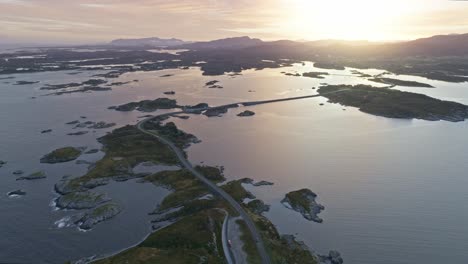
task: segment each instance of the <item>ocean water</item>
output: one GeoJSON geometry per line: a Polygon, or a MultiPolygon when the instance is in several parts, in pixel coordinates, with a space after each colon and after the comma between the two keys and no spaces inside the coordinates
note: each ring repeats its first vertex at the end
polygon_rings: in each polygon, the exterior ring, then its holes
{"type": "MultiPolygon", "coordinates": [[[[201,139],[202,143],[194,145],[187,150],[190,159],[194,164],[223,165],[228,180],[246,177],[275,182],[274,186],[248,187],[256,196],[272,206],[266,215],[283,234],[295,234],[311,248],[320,253],[335,249],[341,252],[346,263],[356,264],[405,263],[465,263],[468,259],[468,209],[467,200],[468,142],[466,138],[468,122],[453,123],[387,119],[362,113],[355,109],[326,103],[326,99],[320,97],[247,108],[257,113],[254,117],[240,118],[235,115],[246,109],[231,109],[221,118],[194,116],[187,120],[173,119],[179,127],[201,139]],[[280,202],[286,192],[308,187],[318,195],[318,201],[326,207],[320,216],[325,220],[322,224],[306,221],[301,215],[282,206],[280,202]]],[[[148,214],[169,191],[151,185],[133,182],[113,183],[98,190],[106,193],[125,206],[122,214],[88,232],[81,232],[74,228],[59,228],[55,223],[74,212],[54,210],[50,203],[54,198],[53,185],[64,175],[80,176],[86,172],[86,165],[77,165],[73,162],[55,165],[39,164],[39,157],[58,147],[75,146],[100,147],[95,139],[113,129],[92,131],[86,135],[73,137],[65,134],[78,131],[65,123],[86,116],[86,120],[114,122],[119,126],[136,123],[144,113],[134,112],[125,113],[108,110],[109,106],[166,96],[163,91],[176,91],[175,97],[181,105],[204,102],[215,105],[241,101],[278,98],[314,94],[320,83],[337,84],[369,84],[383,86],[352,75],[350,71],[329,71],[332,75],[319,79],[284,76],[281,72],[323,71],[308,63],[288,68],[244,71],[242,76],[202,76],[199,69],[128,73],[113,81],[140,80],[105,92],[82,93],[57,96],[43,96],[47,91],[38,90],[42,85],[84,81],[97,72],[84,72],[75,76],[62,72],[13,75],[16,79],[0,81],[0,159],[9,163],[0,170],[0,249],[0,260],[9,262],[62,263],[67,260],[115,252],[133,245],[144,238],[150,230],[148,214]],[[41,181],[17,182],[11,172],[21,168],[27,173],[43,169],[49,177],[41,181]],[[15,199],[6,197],[6,192],[22,188],[29,194],[15,199]],[[11,85],[18,80],[40,80],[39,84],[19,86],[11,85]],[[205,82],[219,80],[224,89],[205,88],[205,82]],[[51,134],[41,134],[40,130],[53,129],[51,134]],[[166,74],[175,74],[171,77],[160,78],[166,74]]],[[[394,88],[428,94],[434,97],[468,104],[467,84],[452,84],[408,76],[391,76],[396,78],[416,80],[432,84],[437,88],[394,88]]],[[[79,158],[92,161],[99,159],[103,152],[79,158]]],[[[363,72],[378,73],[383,71],[370,70],[363,72]]]]}

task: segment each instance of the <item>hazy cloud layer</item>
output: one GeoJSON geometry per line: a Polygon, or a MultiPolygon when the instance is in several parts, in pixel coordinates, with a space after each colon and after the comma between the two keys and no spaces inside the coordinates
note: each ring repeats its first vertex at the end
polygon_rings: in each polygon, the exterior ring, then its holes
{"type": "Polygon", "coordinates": [[[254,1],[238,0],[206,0],[202,1],[188,0],[171,1],[153,0],[76,0],[72,1],[54,0],[0,0],[0,37],[4,39],[43,42],[101,42],[116,38],[153,36],[182,38],[188,40],[203,40],[244,35],[270,39],[321,39],[325,38],[368,39],[405,39],[438,34],[457,33],[468,32],[468,1],[427,0],[413,0],[375,1],[367,0],[347,1],[329,0],[325,1],[311,0],[258,0],[254,1]]]}

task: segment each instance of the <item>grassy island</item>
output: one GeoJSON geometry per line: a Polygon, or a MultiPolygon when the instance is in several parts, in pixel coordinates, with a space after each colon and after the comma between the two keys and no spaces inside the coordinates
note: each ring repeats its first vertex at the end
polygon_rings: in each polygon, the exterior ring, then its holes
{"type": "Polygon", "coordinates": [[[50,163],[50,164],[66,162],[71,161],[76,159],[81,155],[82,151],[80,149],[72,147],[66,147],[58,149],[57,149],[48,154],[47,154],[41,158],[40,162],[43,163],[50,163]]]}
{"type": "MultiPolygon", "coordinates": [[[[142,181],[164,187],[172,191],[151,214],[154,232],[138,245],[115,255],[94,262],[99,264],[118,263],[140,264],[151,263],[226,263],[222,244],[222,225],[227,211],[232,215],[236,215],[229,205],[221,198],[213,194],[196,178],[187,170],[181,169],[174,171],[164,171],[148,175],[140,175],[142,181]]],[[[81,229],[87,229],[120,213],[120,208],[113,203],[99,204],[109,199],[98,194],[91,194],[85,191],[104,183],[100,181],[110,179],[123,174],[128,175],[133,167],[142,162],[150,161],[156,164],[178,165],[178,161],[173,152],[155,138],[140,132],[135,126],[124,126],[99,139],[103,146],[102,151],[106,153],[88,173],[80,177],[72,179],[65,179],[63,183],[56,186],[57,190],[66,196],[62,200],[68,205],[83,201],[80,207],[98,206],[85,213],[75,216],[81,229]]],[[[255,198],[242,185],[243,179],[226,183],[221,187],[238,201],[252,218],[262,235],[273,263],[316,263],[317,257],[295,240],[286,240],[279,235],[275,227],[262,215],[258,205],[265,205],[259,200],[249,206],[243,203],[244,198],[255,198]]],[[[148,124],[155,133],[160,133],[181,145],[189,138],[186,133],[179,130],[173,124],[168,127],[157,122],[148,124]]],[[[222,184],[225,180],[222,167],[197,166],[194,168],[215,183],[222,184]]],[[[255,260],[257,251],[249,248],[253,243],[246,231],[242,238],[245,242],[245,249],[250,259],[255,260]]]]}
{"type": "Polygon", "coordinates": [[[468,118],[468,106],[459,103],[437,99],[421,94],[406,92],[385,88],[380,88],[364,85],[329,85],[320,87],[318,91],[321,95],[329,99],[330,103],[338,103],[347,106],[357,107],[360,111],[371,114],[390,118],[419,119],[433,121],[444,120],[454,122],[462,121],[468,118]]]}
{"type": "Polygon", "coordinates": [[[286,194],[284,199],[281,202],[284,206],[300,213],[308,220],[320,223],[324,221],[317,215],[324,209],[324,206],[318,204],[315,200],[317,196],[315,193],[308,189],[302,189],[290,192],[286,194]]]}
{"type": "Polygon", "coordinates": [[[130,111],[137,110],[143,112],[153,112],[159,109],[172,109],[181,107],[177,105],[177,101],[173,99],[165,98],[158,98],[154,100],[145,100],[137,102],[132,102],[115,107],[111,107],[111,109],[114,109],[118,111],[130,111]]]}

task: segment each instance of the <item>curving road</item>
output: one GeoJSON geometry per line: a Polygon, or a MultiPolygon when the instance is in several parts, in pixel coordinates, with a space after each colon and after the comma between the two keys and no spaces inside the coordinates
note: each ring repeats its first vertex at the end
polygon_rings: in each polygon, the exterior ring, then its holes
{"type": "MultiPolygon", "coordinates": [[[[206,178],[200,173],[194,169],[192,165],[186,158],[184,154],[175,144],[153,132],[145,129],[144,125],[155,118],[169,116],[176,114],[187,113],[192,113],[196,111],[202,111],[210,109],[231,108],[239,105],[250,106],[261,104],[295,100],[317,97],[321,96],[319,93],[318,95],[302,96],[260,101],[244,102],[223,105],[215,107],[205,107],[194,109],[185,109],[181,111],[172,112],[154,116],[144,119],[137,124],[137,128],[144,133],[154,137],[171,148],[176,155],[183,167],[189,171],[198,179],[206,185],[211,191],[214,194],[221,197],[230,204],[233,209],[239,214],[246,224],[254,241],[261,260],[262,264],[270,264],[271,262],[269,256],[266,251],[262,238],[251,218],[237,201],[233,199],[230,195],[221,188],[206,178]]],[[[340,92],[348,89],[338,90],[332,93],[340,92]]]]}

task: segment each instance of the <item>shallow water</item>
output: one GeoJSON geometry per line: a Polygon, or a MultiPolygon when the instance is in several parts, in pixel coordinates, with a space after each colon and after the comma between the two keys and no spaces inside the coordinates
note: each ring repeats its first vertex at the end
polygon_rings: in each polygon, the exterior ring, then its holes
{"type": "MultiPolygon", "coordinates": [[[[189,158],[194,163],[225,166],[228,179],[248,177],[275,182],[275,186],[247,187],[272,207],[267,215],[282,233],[296,234],[312,248],[322,253],[335,248],[342,253],[346,263],[412,263],[465,262],[468,258],[466,251],[468,244],[468,205],[464,202],[468,197],[465,187],[468,181],[464,172],[468,170],[466,133],[468,122],[457,123],[397,120],[371,116],[352,109],[330,104],[318,105],[327,101],[323,97],[251,107],[257,115],[241,119],[235,115],[245,109],[232,109],[222,118],[208,118],[204,116],[193,116],[188,120],[174,119],[178,126],[203,140],[188,149],[189,158]],[[327,208],[321,214],[324,224],[308,222],[297,213],[284,208],[279,202],[286,192],[307,187],[318,194],[318,201],[327,208]]],[[[325,71],[308,64],[288,68],[244,71],[242,76],[202,76],[198,69],[127,73],[114,81],[140,80],[138,82],[116,87],[110,92],[81,93],[57,96],[40,96],[48,92],[39,90],[42,85],[84,81],[97,72],[84,72],[75,76],[62,72],[15,75],[16,79],[0,81],[0,159],[9,163],[0,170],[0,193],[4,194],[11,190],[24,189],[29,194],[19,198],[0,197],[0,249],[0,261],[62,263],[66,260],[114,252],[132,245],[144,238],[150,228],[148,214],[167,193],[164,189],[134,182],[114,183],[96,190],[107,192],[112,198],[124,204],[124,213],[88,232],[81,232],[74,228],[57,228],[54,223],[74,212],[54,211],[49,204],[54,199],[53,186],[64,174],[78,176],[86,173],[87,165],[77,165],[73,162],[55,165],[38,164],[40,157],[53,149],[69,145],[99,148],[96,138],[113,129],[97,130],[86,135],[72,137],[65,134],[78,131],[65,123],[86,116],[85,120],[115,122],[118,127],[136,122],[144,113],[111,111],[107,107],[135,101],[165,97],[175,97],[181,105],[205,102],[214,105],[250,100],[268,99],[313,94],[320,83],[339,84],[370,84],[382,86],[352,75],[349,71],[326,71],[334,74],[322,79],[285,76],[279,72],[325,71]],[[17,182],[11,172],[19,168],[28,173],[43,169],[49,176],[46,180],[17,182]],[[19,86],[10,85],[19,80],[41,80],[39,84],[19,86]],[[217,79],[224,89],[208,89],[204,83],[217,79]],[[176,91],[174,96],[163,95],[164,91],[176,91]],[[40,130],[53,129],[51,134],[41,134],[40,130]],[[160,78],[166,74],[175,74],[171,77],[160,78]]],[[[438,88],[394,88],[425,93],[435,97],[468,103],[466,84],[452,84],[405,76],[397,76],[402,79],[409,79],[432,84],[438,88]]],[[[101,153],[83,156],[78,159],[93,161],[103,157],[101,153]]]]}

